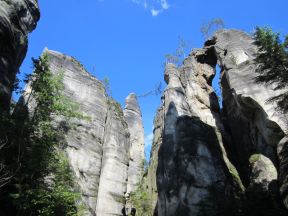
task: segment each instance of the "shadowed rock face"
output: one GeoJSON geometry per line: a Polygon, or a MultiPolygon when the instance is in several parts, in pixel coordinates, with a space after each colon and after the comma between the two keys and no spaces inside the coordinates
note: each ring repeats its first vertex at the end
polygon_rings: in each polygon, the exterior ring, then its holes
{"type": "Polygon", "coordinates": [[[148,190],[152,197],[155,205],[155,212],[158,216],[187,215],[200,215],[207,212],[211,215],[225,215],[220,211],[225,209],[225,201],[221,195],[233,197],[233,193],[243,191],[248,185],[250,190],[256,184],[266,188],[279,180],[282,199],[287,207],[287,172],[287,130],[287,116],[277,112],[276,104],[266,103],[267,99],[280,94],[282,92],[273,90],[273,86],[266,86],[255,83],[254,79],[257,75],[253,61],[258,50],[253,44],[253,39],[243,32],[234,30],[223,30],[216,33],[214,37],[206,42],[204,48],[194,50],[178,69],[169,63],[166,67],[165,80],[168,85],[162,97],[163,104],[158,111],[154,123],[154,137],[150,165],[147,178],[148,190]],[[223,110],[219,108],[217,98],[211,86],[215,71],[216,63],[221,67],[221,82],[223,101],[223,110]],[[251,164],[248,159],[255,154],[260,154],[260,160],[251,164]],[[205,206],[208,199],[210,206],[205,206]],[[213,214],[208,211],[213,208],[213,214]]]}
{"type": "Polygon", "coordinates": [[[28,43],[28,33],[34,30],[38,21],[40,17],[40,14],[37,1],[33,0],[1,0],[0,3],[0,74],[0,91],[1,111],[8,111],[10,104],[11,96],[17,72],[18,72],[20,66],[26,55],[28,43]]]}
{"type": "Polygon", "coordinates": [[[150,165],[147,178],[149,192],[153,194],[158,193],[157,206],[155,214],[168,216],[177,215],[198,215],[204,209],[208,209],[212,216],[221,213],[222,204],[224,206],[232,193],[233,185],[239,190],[241,190],[242,184],[240,179],[236,170],[227,158],[223,144],[221,132],[225,133],[224,128],[220,120],[220,111],[216,95],[211,86],[212,77],[215,75],[215,69],[216,61],[210,61],[211,65],[196,61],[206,53],[196,49],[184,62],[183,67],[177,68],[171,64],[167,65],[165,73],[165,80],[168,85],[163,96],[163,105],[159,110],[155,119],[154,139],[150,165]]]}
{"type": "Polygon", "coordinates": [[[44,50],[49,56],[50,70],[55,74],[63,71],[65,89],[63,93],[73,101],[79,104],[79,109],[84,115],[89,117],[89,120],[72,119],[69,123],[62,120],[62,125],[66,125],[67,129],[65,150],[70,161],[71,167],[75,174],[75,181],[82,195],[82,199],[87,209],[86,215],[99,215],[103,216],[107,215],[122,215],[122,210],[126,204],[125,195],[127,192],[127,184],[130,185],[129,192],[133,191],[135,185],[138,183],[141,172],[139,167],[144,155],[144,133],[143,129],[140,109],[137,102],[137,98],[133,94],[128,97],[126,102],[125,117],[124,117],[121,105],[106,95],[105,88],[101,82],[87,72],[80,63],[73,58],[51,50],[44,50]],[[128,169],[131,163],[131,170],[130,173],[128,169]]]}
{"type": "MultiPolygon", "coordinates": [[[[277,107],[275,103],[267,103],[267,99],[281,94],[283,90],[274,91],[273,85],[267,86],[255,83],[254,79],[258,74],[255,72],[256,66],[253,62],[257,52],[257,48],[253,43],[253,39],[245,33],[234,30],[217,32],[212,40],[214,44],[213,47],[219,64],[222,69],[222,75],[221,82],[223,94],[223,121],[226,128],[230,131],[233,142],[230,143],[231,155],[240,174],[245,185],[249,184],[250,175],[249,170],[249,158],[254,154],[261,154],[271,160],[272,164],[266,163],[268,168],[274,165],[279,172],[279,180],[281,187],[280,191],[284,200],[287,200],[287,175],[287,168],[284,164],[288,156],[285,145],[282,141],[287,135],[287,115],[277,111],[277,107]],[[278,160],[281,163],[279,168],[278,160]]],[[[271,178],[268,182],[272,182],[271,178]]]]}

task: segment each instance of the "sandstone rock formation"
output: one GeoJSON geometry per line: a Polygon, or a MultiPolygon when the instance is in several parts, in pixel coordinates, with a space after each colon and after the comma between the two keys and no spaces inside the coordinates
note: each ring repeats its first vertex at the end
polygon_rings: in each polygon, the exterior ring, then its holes
{"type": "Polygon", "coordinates": [[[85,215],[121,215],[126,203],[125,195],[133,190],[138,183],[141,172],[141,165],[144,155],[144,134],[140,109],[138,105],[137,99],[134,94],[129,95],[126,102],[125,118],[120,104],[119,104],[106,94],[105,86],[93,76],[87,72],[81,64],[73,58],[54,51],[46,49],[45,51],[49,57],[50,70],[55,74],[63,71],[64,77],[63,81],[65,88],[63,93],[79,105],[79,110],[89,119],[74,119],[67,123],[65,119],[59,120],[62,127],[66,128],[66,135],[65,133],[66,145],[65,149],[75,176],[75,181],[78,186],[81,193],[83,202],[87,210],[85,215]]]}
{"type": "Polygon", "coordinates": [[[28,43],[28,33],[34,30],[38,21],[40,17],[40,14],[37,1],[35,0],[1,0],[0,3],[0,74],[0,91],[1,111],[8,111],[9,109],[12,91],[14,86],[15,79],[20,66],[26,55],[28,43]]]}
{"type": "Polygon", "coordinates": [[[226,147],[230,149],[231,159],[233,156],[233,162],[237,168],[245,185],[249,185],[249,157],[255,153],[262,154],[271,160],[279,172],[279,182],[281,186],[281,196],[286,202],[286,207],[288,207],[287,202],[287,166],[284,165],[288,157],[287,152],[281,142],[287,135],[287,115],[277,111],[277,107],[275,103],[268,103],[267,100],[272,97],[279,95],[282,91],[275,91],[271,85],[267,86],[255,83],[254,79],[258,74],[255,72],[256,66],[253,62],[257,51],[252,38],[243,32],[233,30],[229,31],[221,31],[217,33],[211,41],[206,42],[206,47],[212,46],[222,71],[221,83],[223,95],[223,114],[222,116],[225,126],[230,132],[233,141],[226,147]],[[279,159],[280,166],[277,164],[279,159]]]}
{"type": "Polygon", "coordinates": [[[145,146],[144,145],[144,130],[142,120],[142,116],[140,108],[137,100],[137,96],[134,94],[130,94],[126,99],[126,105],[124,111],[124,117],[126,122],[127,122],[130,134],[130,147],[129,158],[128,179],[126,195],[127,201],[126,207],[129,213],[133,205],[129,201],[130,193],[136,190],[139,185],[138,185],[141,181],[143,173],[145,156],[144,153],[145,146]]]}
{"type": "Polygon", "coordinates": [[[223,199],[224,195],[233,198],[235,193],[243,194],[246,187],[256,182],[265,188],[276,181],[279,172],[280,191],[285,204],[287,205],[287,155],[287,116],[278,112],[275,104],[265,102],[271,97],[278,95],[282,91],[274,91],[271,86],[256,84],[254,79],[257,75],[253,61],[258,50],[253,44],[253,39],[248,35],[240,31],[232,30],[221,30],[212,38],[206,42],[204,48],[194,50],[178,69],[169,63],[166,67],[165,78],[167,86],[162,98],[163,103],[157,113],[154,123],[154,136],[151,159],[148,175],[148,189],[153,198],[153,205],[157,205],[154,212],[159,216],[178,215],[199,215],[205,213],[209,215],[225,215],[227,200],[223,199]],[[223,102],[223,109],[219,107],[217,97],[212,87],[212,80],[215,75],[217,63],[221,69],[221,82],[223,102]],[[249,159],[253,154],[260,154],[260,161],[250,164],[249,159]],[[280,167],[277,162],[279,159],[280,167]]]}
{"type": "Polygon", "coordinates": [[[243,186],[236,170],[227,158],[223,144],[220,129],[224,131],[223,126],[220,121],[220,109],[217,101],[217,97],[211,86],[212,77],[215,73],[215,68],[216,62],[211,62],[211,65],[206,65],[197,61],[197,57],[204,55],[200,50],[194,52],[185,61],[183,67],[177,69],[174,65],[168,63],[165,73],[165,80],[168,84],[163,96],[163,104],[157,115],[155,122],[153,150],[151,166],[154,168],[149,169],[148,182],[153,182],[153,173],[157,173],[156,177],[158,196],[158,206],[157,210],[158,215],[196,215],[204,209],[210,209],[212,215],[217,214],[221,208],[227,201],[224,197],[229,198],[233,191],[233,185],[239,189],[243,186]]]}
{"type": "Polygon", "coordinates": [[[261,185],[266,190],[268,190],[271,183],[276,182],[277,182],[278,175],[277,177],[277,171],[274,165],[269,158],[268,158],[263,155],[259,154],[255,154],[251,156],[249,160],[251,168],[250,180],[250,184],[251,186],[256,185],[261,185]]]}

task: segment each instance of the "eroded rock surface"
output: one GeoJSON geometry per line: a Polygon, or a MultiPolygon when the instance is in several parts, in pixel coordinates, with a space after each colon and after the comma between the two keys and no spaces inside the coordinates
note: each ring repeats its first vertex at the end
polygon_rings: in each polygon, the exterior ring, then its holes
{"type": "MultiPolygon", "coordinates": [[[[133,106],[137,104],[136,98],[132,94],[128,99],[126,109],[126,114],[125,118],[120,104],[119,104],[106,94],[104,85],[97,79],[86,71],[82,65],[73,58],[51,50],[44,50],[49,56],[50,70],[55,74],[62,72],[64,76],[63,82],[65,86],[64,94],[79,105],[79,110],[89,119],[74,119],[69,122],[62,121],[61,124],[67,128],[65,136],[67,145],[65,148],[72,168],[75,174],[75,181],[78,186],[81,193],[83,202],[86,208],[86,215],[99,215],[104,216],[117,215],[121,216],[126,203],[125,196],[127,192],[127,185],[130,178],[134,185],[138,183],[135,179],[135,175],[139,175],[138,170],[138,162],[143,159],[142,153],[144,152],[144,138],[143,126],[133,124],[136,123],[142,123],[140,107],[133,106]],[[132,157],[136,163],[134,171],[130,174],[128,171],[129,162],[132,157]],[[130,140],[130,132],[135,140],[130,140]]],[[[133,189],[134,188],[130,188],[130,193],[133,189]]]]}
{"type": "Polygon", "coordinates": [[[155,123],[153,149],[148,176],[148,185],[151,184],[150,193],[158,193],[158,201],[156,211],[159,216],[186,215],[197,215],[204,210],[211,213],[210,215],[218,215],[222,210],[221,205],[224,206],[232,192],[233,185],[237,185],[239,190],[242,186],[236,170],[227,158],[225,150],[223,146],[222,136],[217,126],[224,131],[224,128],[220,121],[220,111],[216,95],[211,86],[212,77],[215,75],[215,61],[208,65],[197,61],[204,53],[196,49],[184,62],[183,67],[177,68],[171,64],[166,65],[165,80],[168,84],[163,96],[163,105],[158,111],[155,123]],[[153,173],[156,173],[157,191],[155,188],[154,178],[153,173]]]}
{"type": "Polygon", "coordinates": [[[137,96],[134,94],[130,94],[126,99],[126,105],[124,111],[124,116],[129,128],[131,145],[130,150],[129,162],[128,177],[127,194],[135,190],[142,177],[143,173],[144,159],[144,130],[142,120],[142,116],[141,111],[139,105],[137,101],[137,96]]]}
{"type": "Polygon", "coordinates": [[[35,0],[1,0],[0,3],[0,74],[0,91],[1,111],[8,111],[9,109],[12,91],[14,87],[15,78],[20,66],[26,55],[28,43],[28,33],[34,30],[38,21],[40,17],[40,14],[37,1],[35,0]]]}
{"type": "Polygon", "coordinates": [[[126,211],[128,215],[132,211],[133,205],[130,200],[130,193],[136,190],[141,186],[139,184],[143,178],[144,164],[145,157],[144,152],[145,147],[144,140],[144,130],[142,120],[142,116],[140,108],[138,103],[136,94],[133,93],[128,95],[126,99],[126,105],[124,111],[124,116],[127,123],[130,134],[130,147],[129,158],[128,179],[126,195],[126,211]]]}
{"type": "MultiPolygon", "coordinates": [[[[230,131],[233,142],[229,145],[231,156],[246,186],[250,177],[249,174],[249,158],[254,154],[261,154],[270,159],[273,163],[275,167],[279,168],[278,159],[282,165],[279,171],[281,188],[285,188],[287,184],[287,168],[283,168],[288,155],[285,152],[286,147],[279,142],[287,135],[287,114],[279,113],[275,103],[268,103],[267,100],[282,93],[283,90],[274,90],[272,85],[263,85],[255,83],[256,71],[255,73],[256,66],[253,61],[257,52],[257,48],[253,43],[253,39],[248,35],[240,31],[234,30],[223,30],[216,33],[212,41],[208,41],[214,45],[206,45],[206,47],[213,46],[218,63],[222,69],[222,76],[221,81],[223,96],[223,121],[226,127],[230,131]]],[[[284,200],[287,199],[287,187],[281,191],[284,200]]]]}
{"type": "MultiPolygon", "coordinates": [[[[237,193],[244,197],[245,186],[251,189],[251,185],[259,184],[268,190],[271,184],[277,188],[277,180],[280,184],[280,191],[283,202],[287,207],[287,172],[287,115],[278,112],[275,104],[266,102],[269,98],[279,95],[281,91],[275,91],[272,86],[266,86],[255,83],[256,76],[254,59],[257,53],[257,48],[253,43],[252,37],[240,31],[234,30],[220,30],[214,37],[207,41],[202,49],[195,49],[183,63],[181,67],[177,68],[169,63],[166,67],[165,80],[168,84],[162,98],[163,103],[157,113],[154,123],[154,136],[151,159],[147,180],[148,190],[152,195],[156,213],[160,216],[177,215],[188,215],[215,214],[225,215],[225,200],[221,199],[224,195],[232,198],[237,193]],[[215,93],[211,86],[217,63],[221,69],[221,82],[223,102],[223,108],[220,110],[215,93]],[[251,164],[249,160],[255,154],[260,155],[259,159],[251,164]]],[[[276,207],[281,209],[281,203],[276,207]]]]}
{"type": "Polygon", "coordinates": [[[249,159],[251,170],[250,181],[250,185],[261,185],[263,189],[267,190],[269,189],[269,185],[274,182],[277,182],[278,177],[278,173],[274,165],[270,159],[260,154],[253,154],[249,159]]]}

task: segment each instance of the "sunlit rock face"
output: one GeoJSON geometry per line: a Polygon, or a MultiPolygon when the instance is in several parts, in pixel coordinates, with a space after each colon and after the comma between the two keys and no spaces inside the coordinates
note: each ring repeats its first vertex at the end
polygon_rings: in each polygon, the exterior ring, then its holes
{"type": "Polygon", "coordinates": [[[128,180],[126,196],[127,201],[126,206],[129,213],[130,209],[134,207],[129,201],[130,196],[131,192],[135,191],[139,185],[138,185],[141,180],[143,175],[144,161],[145,158],[144,153],[144,130],[142,120],[142,116],[140,108],[137,100],[137,96],[133,93],[128,95],[126,99],[126,105],[124,111],[124,118],[127,123],[130,134],[130,144],[129,161],[128,176],[128,180]]]}
{"type": "Polygon", "coordinates": [[[82,195],[82,200],[86,208],[86,215],[99,215],[104,216],[117,215],[121,216],[126,204],[125,194],[127,194],[127,185],[130,185],[129,192],[133,191],[135,185],[138,184],[140,172],[140,161],[143,162],[144,148],[144,133],[142,123],[141,112],[136,99],[135,95],[130,95],[127,99],[127,103],[124,116],[120,103],[119,104],[106,94],[104,85],[97,79],[86,71],[82,65],[73,58],[51,50],[45,50],[49,57],[50,69],[54,74],[62,72],[64,76],[63,80],[65,88],[63,93],[79,105],[79,111],[85,115],[88,119],[74,119],[67,122],[63,119],[59,124],[66,128],[66,132],[65,136],[66,142],[65,150],[75,175],[75,181],[78,188],[82,195]],[[131,162],[131,171],[129,172],[131,162]]]}
{"type": "Polygon", "coordinates": [[[20,66],[26,55],[28,44],[28,33],[34,30],[38,21],[40,17],[40,14],[37,1],[33,0],[1,0],[0,3],[0,98],[1,104],[0,111],[8,111],[9,109],[12,91],[14,86],[15,79],[20,66]]]}
{"type": "Polygon", "coordinates": [[[211,85],[212,79],[215,74],[216,61],[207,59],[208,65],[201,61],[206,59],[205,54],[209,55],[210,49],[205,50],[194,50],[184,62],[182,67],[178,68],[171,64],[167,64],[165,72],[165,79],[167,86],[162,98],[163,103],[157,114],[155,121],[154,138],[151,158],[151,162],[148,173],[148,188],[151,194],[158,194],[158,200],[154,201],[154,205],[157,203],[155,214],[168,216],[177,215],[199,215],[203,210],[211,212],[211,215],[216,215],[222,212],[223,207],[228,200],[232,193],[233,187],[241,191],[242,184],[237,172],[228,159],[223,144],[223,138],[221,132],[227,137],[230,137],[226,134],[220,118],[220,110],[217,97],[211,85]]]}
{"type": "Polygon", "coordinates": [[[184,61],[182,66],[178,68],[171,64],[166,65],[165,78],[167,86],[162,97],[162,104],[157,113],[154,123],[154,135],[150,166],[148,170],[147,185],[155,207],[155,213],[159,216],[186,215],[200,215],[204,213],[211,215],[225,215],[228,201],[222,198],[225,196],[233,198],[235,194],[244,192],[246,188],[259,184],[263,189],[272,187],[280,192],[283,203],[287,206],[288,201],[287,196],[287,156],[287,116],[278,112],[275,104],[266,102],[270,98],[278,95],[283,91],[275,91],[272,86],[267,86],[255,83],[256,76],[254,59],[257,52],[252,37],[240,31],[234,30],[221,30],[216,33],[213,38],[207,41],[202,49],[195,49],[184,61]],[[221,69],[221,83],[223,102],[223,108],[220,110],[215,92],[211,86],[217,63],[221,69]],[[249,161],[254,154],[260,155],[257,161],[249,161]],[[280,188],[275,184],[278,180],[280,184],[280,188]]]}
{"type": "MultiPolygon", "coordinates": [[[[222,118],[226,128],[229,130],[233,141],[227,148],[229,148],[233,162],[237,168],[242,178],[245,185],[249,184],[251,179],[250,172],[249,158],[254,154],[261,154],[266,157],[272,162],[279,172],[279,180],[282,198],[286,203],[287,208],[287,196],[288,192],[287,187],[287,166],[285,165],[288,157],[287,150],[287,146],[283,140],[287,137],[287,115],[278,111],[276,104],[267,102],[270,98],[278,95],[287,90],[274,90],[272,85],[255,84],[255,77],[257,76],[255,63],[253,62],[257,52],[257,48],[253,43],[253,39],[248,35],[240,31],[232,30],[223,30],[216,33],[214,37],[208,44],[211,43],[219,64],[222,69],[222,75],[221,82],[223,97],[223,109],[222,118]]],[[[271,164],[267,163],[267,170],[270,170],[271,164]]],[[[270,176],[276,176],[271,171],[270,176]]]]}

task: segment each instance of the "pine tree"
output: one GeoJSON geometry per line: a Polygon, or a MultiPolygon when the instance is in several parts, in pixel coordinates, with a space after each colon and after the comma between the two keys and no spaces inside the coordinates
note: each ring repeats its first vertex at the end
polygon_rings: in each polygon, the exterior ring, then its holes
{"type": "MultiPolygon", "coordinates": [[[[256,82],[261,83],[268,85],[275,84],[274,90],[283,89],[287,89],[288,85],[288,37],[287,35],[284,42],[281,41],[279,33],[274,33],[271,29],[267,28],[261,28],[257,27],[254,35],[255,43],[258,47],[259,51],[255,60],[257,67],[256,72],[260,74],[256,78],[256,82]]],[[[278,107],[280,112],[286,112],[288,109],[288,93],[287,91],[277,96],[270,98],[268,102],[277,102],[278,107]]]]}
{"type": "Polygon", "coordinates": [[[63,95],[64,86],[63,81],[63,73],[52,74],[49,67],[49,56],[45,53],[38,59],[33,59],[34,71],[27,79],[32,91],[26,99],[26,105],[31,103],[29,114],[22,121],[21,125],[17,124],[18,128],[16,138],[12,139],[14,143],[18,143],[20,148],[18,161],[19,169],[14,175],[9,185],[7,200],[9,199],[15,212],[11,213],[21,216],[29,215],[33,216],[72,215],[78,215],[78,212],[76,203],[79,199],[79,195],[73,188],[72,174],[66,156],[61,148],[63,145],[63,136],[64,132],[55,124],[54,116],[60,116],[68,121],[70,117],[83,118],[81,114],[75,111],[76,105],[63,95]]]}

